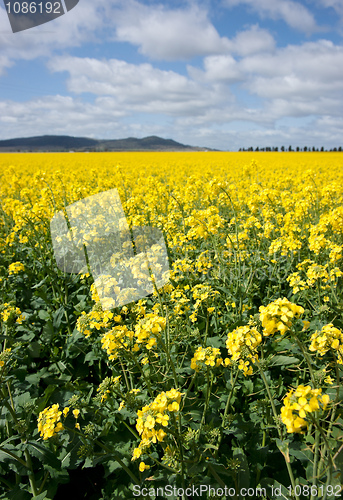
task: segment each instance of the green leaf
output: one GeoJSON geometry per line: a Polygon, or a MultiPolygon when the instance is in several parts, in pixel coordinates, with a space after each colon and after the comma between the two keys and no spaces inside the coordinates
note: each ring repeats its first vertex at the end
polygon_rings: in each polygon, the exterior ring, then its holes
{"type": "Polygon", "coordinates": [[[277,355],[273,357],[270,363],[270,366],[279,366],[294,365],[299,363],[300,361],[298,358],[291,356],[277,355]]]}
{"type": "Polygon", "coordinates": [[[187,411],[187,415],[190,415],[192,420],[200,422],[202,416],[202,412],[198,410],[192,410],[188,412],[187,411]]]}
{"type": "Polygon", "coordinates": [[[38,313],[39,318],[46,321],[50,319],[50,317],[49,313],[45,310],[40,310],[38,313]]]}
{"type": "Polygon", "coordinates": [[[6,497],[2,497],[8,500],[32,500],[32,495],[23,489],[22,485],[17,485],[12,491],[8,492],[6,497]]]}
{"type": "Polygon", "coordinates": [[[47,490],[46,490],[40,494],[36,496],[32,497],[32,500],[42,500],[46,499],[47,500],[51,500],[47,498],[47,490]]]}
{"type": "Polygon", "coordinates": [[[313,454],[311,450],[305,445],[299,442],[292,442],[290,443],[289,444],[289,455],[294,457],[302,461],[307,461],[313,458],[313,454]]]}
{"type": "Polygon", "coordinates": [[[40,355],[41,349],[41,345],[36,341],[33,342],[32,341],[28,347],[28,352],[31,358],[38,358],[40,355]]]}
{"type": "Polygon", "coordinates": [[[53,318],[53,325],[56,330],[58,330],[61,325],[63,316],[64,316],[65,311],[64,306],[62,306],[54,313],[53,318]]]}
{"type": "Polygon", "coordinates": [[[60,469],[61,465],[60,461],[57,458],[55,454],[44,445],[34,441],[28,441],[27,443],[30,453],[37,458],[41,460],[41,462],[57,469],[60,469]]]}

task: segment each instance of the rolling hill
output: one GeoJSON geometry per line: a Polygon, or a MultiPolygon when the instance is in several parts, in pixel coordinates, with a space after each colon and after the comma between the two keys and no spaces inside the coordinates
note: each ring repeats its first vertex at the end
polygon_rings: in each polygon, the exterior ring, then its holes
{"type": "Polygon", "coordinates": [[[4,140],[0,140],[0,152],[25,152],[23,151],[36,152],[50,151],[54,152],[77,151],[179,151],[202,151],[211,150],[208,148],[194,147],[182,144],[170,139],[165,139],[155,136],[151,136],[140,139],[131,137],[124,139],[102,140],[80,137],[49,135],[35,137],[17,138],[4,140]]]}

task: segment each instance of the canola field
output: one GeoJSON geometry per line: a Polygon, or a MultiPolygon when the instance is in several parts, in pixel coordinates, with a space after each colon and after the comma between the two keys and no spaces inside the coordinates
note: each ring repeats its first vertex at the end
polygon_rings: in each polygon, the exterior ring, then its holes
{"type": "Polygon", "coordinates": [[[80,499],[213,499],[340,499],[343,481],[343,318],[343,158],[341,153],[195,153],[82,153],[0,154],[0,225],[0,499],[60,499],[75,487],[80,499]],[[86,217],[77,203],[105,193],[117,191],[129,239],[119,247],[108,243],[111,230],[108,212],[86,217]],[[140,251],[132,235],[137,227],[161,236],[159,245],[140,251]],[[55,248],[64,238],[51,225],[57,213],[62,216],[66,240],[82,251],[78,258],[66,246],[58,258],[55,248]],[[70,204],[84,220],[77,244],[67,214],[70,204]],[[103,269],[124,267],[128,278],[125,299],[118,301],[122,279],[103,269]],[[100,263],[90,267],[92,244],[100,263]],[[124,245],[132,249],[132,260],[123,258],[124,245]],[[133,282],[147,293],[133,294],[133,282]]]}

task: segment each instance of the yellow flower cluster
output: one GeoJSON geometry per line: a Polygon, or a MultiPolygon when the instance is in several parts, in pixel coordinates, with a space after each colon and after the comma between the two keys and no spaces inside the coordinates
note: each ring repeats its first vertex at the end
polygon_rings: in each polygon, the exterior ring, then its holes
{"type": "MultiPolygon", "coordinates": [[[[178,287],[172,291],[170,297],[173,304],[173,308],[172,311],[173,315],[177,317],[186,314],[187,310],[188,312],[190,308],[190,300],[187,296],[185,291],[186,287],[182,289],[178,287]]],[[[189,290],[189,285],[188,288],[189,290]]]]}
{"type": "Polygon", "coordinates": [[[219,214],[219,209],[213,205],[204,210],[193,210],[191,215],[185,220],[185,224],[190,227],[186,237],[190,240],[200,238],[207,239],[211,235],[217,234],[220,228],[224,226],[225,221],[219,214]]]}
{"type": "Polygon", "coordinates": [[[330,285],[335,286],[337,282],[337,278],[343,277],[343,272],[337,267],[332,268],[329,270],[328,264],[322,265],[316,263],[312,260],[306,259],[296,266],[299,270],[299,272],[292,273],[287,279],[293,289],[294,294],[302,290],[308,289],[312,287],[320,280],[322,290],[330,289],[330,285]]]}
{"type": "MultiPolygon", "coordinates": [[[[64,429],[61,419],[62,415],[65,419],[69,413],[70,409],[67,405],[62,412],[59,408],[59,404],[55,404],[51,406],[46,408],[41,412],[39,413],[38,420],[38,430],[44,441],[52,437],[64,429]]],[[[80,413],[80,409],[74,409],[72,412],[74,417],[76,421],[75,426],[76,429],[80,430],[80,425],[77,421],[80,413]]]]}
{"type": "Polygon", "coordinates": [[[45,408],[39,415],[38,420],[38,430],[41,436],[45,441],[51,437],[52,437],[60,431],[63,430],[63,426],[61,420],[62,411],[59,410],[59,404],[55,404],[50,407],[45,408]]]}
{"type": "Polygon", "coordinates": [[[157,343],[157,339],[166,326],[166,319],[153,313],[149,313],[139,320],[135,327],[135,331],[134,332],[128,329],[127,325],[120,325],[116,326],[102,336],[101,340],[102,348],[107,352],[110,361],[117,359],[121,350],[136,352],[143,346],[150,351],[157,343]]]}
{"type": "Polygon", "coordinates": [[[339,359],[336,361],[340,364],[343,364],[343,335],[342,331],[337,328],[331,323],[322,327],[320,332],[316,331],[311,337],[311,344],[309,350],[313,352],[318,352],[322,357],[329,350],[337,351],[339,355],[339,359]]]}
{"type": "Polygon", "coordinates": [[[201,368],[212,367],[217,367],[223,364],[223,360],[221,357],[221,353],[219,348],[215,348],[209,347],[204,348],[200,346],[195,350],[194,356],[191,360],[191,368],[198,372],[201,368]]]}
{"type": "Polygon", "coordinates": [[[296,390],[292,389],[284,398],[284,405],[281,409],[281,420],[286,425],[288,433],[304,433],[308,425],[308,415],[320,409],[321,408],[325,410],[330,400],[329,394],[322,395],[322,389],[313,389],[309,386],[299,385],[296,390]]]}
{"type": "Polygon", "coordinates": [[[152,443],[162,442],[167,434],[164,429],[169,425],[170,413],[174,413],[179,411],[180,404],[182,393],[173,388],[169,391],[160,393],[149,405],[145,406],[137,412],[138,417],[136,421],[136,428],[141,438],[138,448],[137,446],[133,451],[133,456],[132,460],[138,459],[146,449],[150,447],[152,443]]]}
{"type": "Polygon", "coordinates": [[[140,345],[144,345],[148,350],[152,349],[157,343],[157,339],[158,339],[161,333],[166,327],[166,319],[153,313],[148,313],[145,317],[141,319],[135,327],[135,335],[136,343],[133,350],[139,350],[140,345]]]}
{"type": "Polygon", "coordinates": [[[266,336],[272,335],[278,331],[283,335],[291,328],[293,319],[298,317],[305,312],[302,307],[290,302],[287,298],[280,298],[265,307],[261,305],[259,309],[260,313],[260,318],[264,329],[262,334],[266,336]]]}
{"type": "Polygon", "coordinates": [[[15,262],[11,264],[10,264],[8,269],[9,273],[9,275],[17,274],[20,272],[25,270],[25,267],[23,263],[19,262],[15,262]]]}
{"type": "Polygon", "coordinates": [[[84,310],[79,318],[78,318],[76,327],[78,331],[88,337],[92,334],[92,330],[96,329],[97,330],[108,327],[110,322],[114,317],[113,313],[108,310],[103,311],[101,306],[98,302],[93,308],[87,315],[84,310]]]}
{"type": "MultiPolygon", "coordinates": [[[[254,372],[250,362],[255,363],[256,359],[258,359],[257,349],[262,340],[262,336],[255,327],[245,326],[241,326],[230,332],[228,334],[226,342],[226,346],[228,350],[228,353],[231,357],[231,361],[238,361],[238,368],[243,371],[244,375],[250,375],[254,372]]],[[[226,366],[231,362],[228,358],[225,361],[226,366]]]]}
{"type": "Polygon", "coordinates": [[[121,350],[130,350],[132,347],[132,341],[134,337],[134,333],[128,329],[126,325],[118,325],[102,336],[101,341],[102,347],[107,353],[110,361],[117,359],[119,354],[121,350]]]}
{"type": "Polygon", "coordinates": [[[4,323],[9,323],[15,320],[16,324],[22,324],[24,317],[21,312],[21,310],[17,307],[15,307],[8,303],[4,303],[2,307],[3,307],[3,309],[0,313],[1,318],[4,323]]]}

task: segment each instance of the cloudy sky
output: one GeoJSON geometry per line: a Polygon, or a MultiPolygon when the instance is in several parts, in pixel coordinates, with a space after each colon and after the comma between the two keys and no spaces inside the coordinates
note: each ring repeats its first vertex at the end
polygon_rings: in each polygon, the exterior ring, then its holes
{"type": "Polygon", "coordinates": [[[0,2],[0,139],[48,134],[109,138],[141,137],[156,135],[188,144],[234,151],[241,147],[289,146],[332,147],[343,145],[343,0],[80,0],[78,5],[68,13],[46,24],[18,33],[12,33],[3,2],[0,2]]]}

